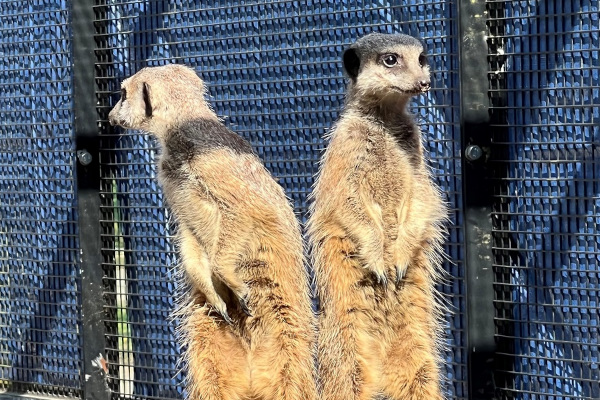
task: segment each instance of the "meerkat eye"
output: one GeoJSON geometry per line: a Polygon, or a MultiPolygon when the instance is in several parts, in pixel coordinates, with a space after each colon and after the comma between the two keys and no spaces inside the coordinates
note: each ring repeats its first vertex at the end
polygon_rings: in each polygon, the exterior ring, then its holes
{"type": "Polygon", "coordinates": [[[126,94],[127,96],[126,89],[122,88],[124,89],[121,89],[121,100],[124,101],[126,100],[126,94]]]}
{"type": "Polygon", "coordinates": [[[398,56],[394,54],[387,54],[382,57],[382,61],[383,63],[386,67],[390,68],[398,64],[398,56]]]}
{"type": "Polygon", "coordinates": [[[427,65],[428,65],[428,63],[426,55],[423,53],[421,53],[419,57],[419,64],[422,68],[423,67],[427,65]]]}

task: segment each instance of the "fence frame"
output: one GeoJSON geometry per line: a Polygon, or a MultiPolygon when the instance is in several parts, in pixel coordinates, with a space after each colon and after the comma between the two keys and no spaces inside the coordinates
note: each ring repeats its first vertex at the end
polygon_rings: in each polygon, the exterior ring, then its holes
{"type": "Polygon", "coordinates": [[[488,162],[491,149],[491,137],[488,92],[488,82],[487,5],[485,1],[458,0],[459,60],[459,74],[460,118],[462,149],[462,168],[463,193],[465,270],[467,287],[466,294],[468,397],[473,400],[490,400],[495,398],[494,371],[495,336],[494,309],[494,279],[492,243],[492,231],[493,227],[491,217],[493,200],[492,196],[493,190],[488,162]]]}
{"type": "Polygon", "coordinates": [[[76,162],[77,185],[76,189],[79,221],[81,294],[82,308],[82,362],[83,366],[81,379],[83,391],[82,398],[86,400],[108,400],[111,394],[108,388],[104,369],[100,367],[98,357],[105,357],[105,341],[102,258],[101,249],[101,207],[100,190],[99,133],[96,104],[95,61],[95,32],[93,0],[72,0],[72,31],[74,136],[77,155],[76,162]]]}

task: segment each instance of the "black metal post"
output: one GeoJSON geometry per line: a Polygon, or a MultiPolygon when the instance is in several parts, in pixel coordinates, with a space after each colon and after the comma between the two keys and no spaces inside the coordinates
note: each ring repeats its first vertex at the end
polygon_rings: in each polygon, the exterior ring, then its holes
{"type": "Polygon", "coordinates": [[[458,0],[459,22],[459,61],[461,109],[463,179],[465,223],[467,298],[467,315],[468,327],[467,331],[469,390],[469,398],[473,400],[494,399],[495,390],[493,377],[495,348],[494,305],[494,279],[492,245],[492,188],[490,170],[488,164],[491,148],[491,140],[488,92],[488,50],[486,41],[487,23],[486,1],[458,0]]]}
{"type": "Polygon", "coordinates": [[[77,155],[76,161],[79,232],[81,251],[80,265],[82,300],[82,328],[83,362],[82,381],[85,400],[106,400],[110,398],[104,362],[105,356],[104,304],[102,281],[103,277],[101,247],[100,210],[99,132],[97,122],[95,78],[94,4],[93,0],[72,0],[72,34],[73,58],[75,135],[77,155]]]}

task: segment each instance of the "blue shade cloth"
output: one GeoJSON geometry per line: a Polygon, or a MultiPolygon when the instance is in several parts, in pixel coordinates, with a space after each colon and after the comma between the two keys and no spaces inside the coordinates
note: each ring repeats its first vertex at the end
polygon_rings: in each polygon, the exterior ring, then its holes
{"type": "Polygon", "coordinates": [[[0,192],[0,390],[55,394],[79,395],[81,386],[80,312],[79,297],[77,219],[73,169],[73,135],[71,50],[68,3],[59,1],[37,1],[33,2],[3,2],[0,6],[2,21],[0,29],[0,192]]]}
{"type": "Polygon", "coordinates": [[[496,145],[504,171],[498,182],[497,193],[496,269],[501,275],[496,285],[500,308],[496,322],[505,379],[500,381],[502,397],[532,400],[553,399],[600,399],[598,330],[600,315],[598,284],[600,260],[600,146],[599,16],[598,1],[558,1],[506,2],[502,17],[505,29],[503,53],[504,63],[501,73],[506,85],[505,99],[504,118],[496,127],[506,135],[496,145]]]}
{"type": "MultiPolygon", "coordinates": [[[[98,80],[105,93],[114,93],[109,104],[116,103],[120,81],[143,67],[175,62],[193,66],[208,84],[211,104],[229,127],[250,141],[268,168],[284,187],[302,221],[306,220],[307,198],[324,144],[323,136],[333,124],[343,104],[345,85],[340,61],[343,48],[368,32],[402,32],[422,37],[428,49],[433,70],[433,91],[415,100],[413,107],[423,131],[433,170],[450,204],[452,225],[446,250],[455,263],[444,265],[454,278],[440,289],[446,293],[454,312],[447,320],[448,351],[445,357],[448,394],[455,398],[466,398],[465,299],[463,259],[462,202],[460,150],[456,8],[452,2],[410,1],[401,6],[385,2],[247,2],[235,1],[187,2],[116,2],[105,6],[106,15],[100,18],[107,29],[100,46],[106,56],[99,66],[109,72],[98,80]]],[[[108,329],[116,337],[129,336],[133,362],[123,362],[123,354],[114,350],[110,364],[120,364],[111,373],[114,389],[119,388],[119,377],[132,380],[126,386],[127,394],[151,397],[172,398],[181,395],[183,374],[179,374],[174,361],[179,354],[168,318],[176,285],[171,283],[176,259],[172,242],[164,237],[170,233],[169,221],[155,177],[156,143],[138,132],[117,131],[106,135],[104,151],[110,161],[103,167],[104,186],[119,209],[119,218],[112,210],[108,225],[118,225],[125,257],[115,268],[127,270],[122,279],[116,278],[111,262],[104,266],[116,287],[121,283],[121,299],[127,298],[129,332],[108,329]]]]}

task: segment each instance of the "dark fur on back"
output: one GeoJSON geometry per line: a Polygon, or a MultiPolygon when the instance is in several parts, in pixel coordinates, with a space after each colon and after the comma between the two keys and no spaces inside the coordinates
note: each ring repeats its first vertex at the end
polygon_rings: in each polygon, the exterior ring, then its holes
{"type": "Polygon", "coordinates": [[[230,130],[217,120],[203,119],[196,119],[187,121],[169,131],[166,136],[165,148],[169,155],[169,157],[163,160],[162,167],[164,173],[173,178],[180,177],[182,166],[191,161],[193,157],[218,149],[229,149],[239,155],[248,154],[255,154],[249,142],[230,130]]]}

